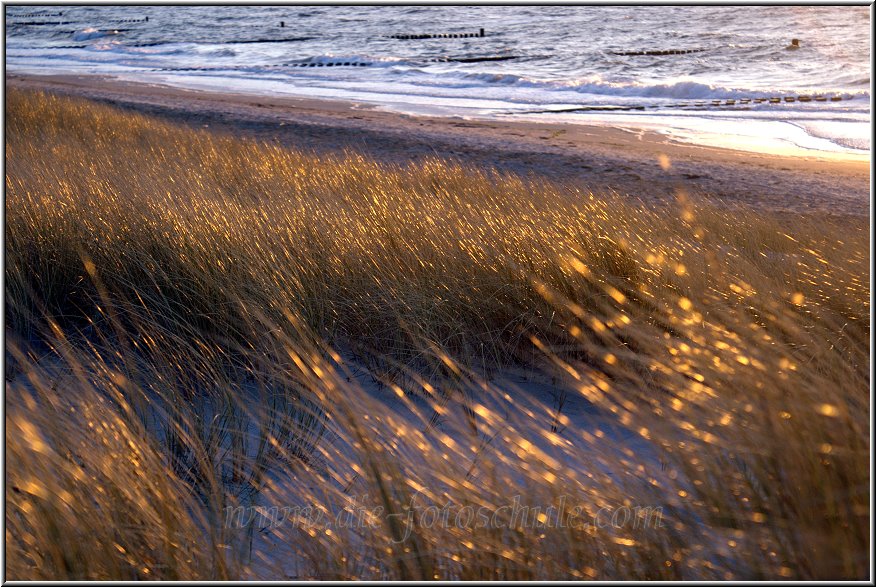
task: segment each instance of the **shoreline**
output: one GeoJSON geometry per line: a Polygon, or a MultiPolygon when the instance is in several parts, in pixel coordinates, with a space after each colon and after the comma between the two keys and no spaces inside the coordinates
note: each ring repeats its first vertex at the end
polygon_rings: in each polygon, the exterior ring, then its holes
{"type": "Polygon", "coordinates": [[[651,203],[673,203],[679,190],[710,197],[718,202],[784,213],[817,213],[835,216],[869,217],[870,161],[855,156],[805,157],[754,153],[674,141],[654,131],[562,123],[480,120],[406,115],[382,110],[374,106],[327,100],[212,92],[133,82],[98,76],[47,76],[6,73],[6,87],[36,90],[87,98],[199,128],[206,128],[320,153],[353,149],[384,162],[402,164],[436,156],[519,174],[548,177],[596,192],[609,190],[651,203]]]}

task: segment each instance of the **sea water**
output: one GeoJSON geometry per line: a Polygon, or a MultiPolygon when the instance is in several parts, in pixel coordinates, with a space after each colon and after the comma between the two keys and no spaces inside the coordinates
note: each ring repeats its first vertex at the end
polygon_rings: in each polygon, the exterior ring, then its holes
{"type": "Polygon", "coordinates": [[[348,100],[411,114],[597,124],[652,130],[683,140],[760,151],[868,154],[870,147],[870,7],[845,6],[415,6],[126,6],[30,6],[6,6],[6,64],[8,72],[111,75],[128,80],[214,90],[348,100]],[[790,48],[792,38],[799,39],[799,48],[790,48]]]}

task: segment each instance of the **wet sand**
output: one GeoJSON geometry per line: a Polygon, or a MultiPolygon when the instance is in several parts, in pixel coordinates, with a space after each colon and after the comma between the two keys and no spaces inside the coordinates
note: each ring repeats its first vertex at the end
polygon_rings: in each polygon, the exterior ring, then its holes
{"type": "Polygon", "coordinates": [[[660,133],[599,126],[412,116],[384,111],[372,106],[343,102],[201,91],[123,81],[95,76],[45,76],[6,74],[6,87],[36,89],[64,95],[80,96],[196,127],[269,141],[324,154],[350,148],[383,161],[399,163],[439,156],[525,175],[533,174],[571,183],[595,191],[609,190],[654,203],[673,202],[679,189],[713,197],[718,202],[786,213],[818,213],[836,216],[868,217],[870,194],[870,158],[825,154],[802,157],[762,154],[674,142],[660,133]]]}

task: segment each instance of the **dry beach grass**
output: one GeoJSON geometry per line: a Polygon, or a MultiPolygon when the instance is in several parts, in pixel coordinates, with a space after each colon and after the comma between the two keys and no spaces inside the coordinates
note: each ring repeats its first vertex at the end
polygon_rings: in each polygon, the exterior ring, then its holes
{"type": "Polygon", "coordinates": [[[362,153],[322,155],[191,129],[86,101],[12,90],[6,104],[6,572],[11,579],[443,578],[450,579],[866,578],[869,566],[869,260],[867,223],[724,207],[679,193],[672,205],[658,207],[532,177],[526,178],[434,159],[405,165],[378,163],[362,153]],[[495,512],[513,496],[537,508],[568,500],[582,507],[582,518],[639,504],[662,507],[662,527],[570,525],[517,528],[511,523],[435,525],[405,517],[410,504],[455,504],[495,512]],[[268,529],[228,526],[228,507],[304,503],[329,513],[353,502],[370,503],[370,524],[322,526],[299,520],[268,529]],[[516,370],[549,380],[559,392],[553,405],[531,404],[504,377],[516,370]],[[590,419],[564,414],[564,392],[587,405],[590,419]]]}

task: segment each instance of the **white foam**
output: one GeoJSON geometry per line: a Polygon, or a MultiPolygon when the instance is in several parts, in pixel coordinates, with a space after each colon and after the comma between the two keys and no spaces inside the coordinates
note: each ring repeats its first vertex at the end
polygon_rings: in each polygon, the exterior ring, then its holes
{"type": "MultiPolygon", "coordinates": [[[[693,115],[675,116],[620,114],[568,114],[537,117],[526,115],[512,117],[519,120],[591,124],[657,132],[679,142],[758,153],[788,156],[832,158],[836,156],[859,160],[869,160],[869,139],[856,145],[849,145],[842,137],[848,134],[859,136],[864,132],[869,132],[869,124],[863,122],[845,123],[839,135],[829,138],[808,132],[801,124],[789,121],[761,118],[742,121],[732,118],[719,118],[693,115]]],[[[806,126],[838,130],[834,123],[827,121],[809,121],[806,126]]]]}
{"type": "Polygon", "coordinates": [[[869,122],[853,122],[830,120],[808,120],[792,122],[803,129],[810,136],[823,138],[848,149],[870,151],[871,147],[871,138],[872,128],[869,122]]]}
{"type": "Polygon", "coordinates": [[[92,27],[87,28],[73,34],[71,38],[75,41],[83,41],[97,39],[117,34],[115,31],[101,31],[92,27]]]}

